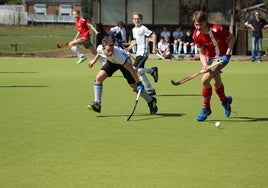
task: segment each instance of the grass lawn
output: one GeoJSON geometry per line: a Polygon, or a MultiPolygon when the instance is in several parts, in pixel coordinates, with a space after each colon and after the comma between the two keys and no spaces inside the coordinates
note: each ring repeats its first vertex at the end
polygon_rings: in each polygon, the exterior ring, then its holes
{"type": "Polygon", "coordinates": [[[56,44],[71,41],[75,36],[77,32],[73,25],[51,25],[47,26],[40,26],[16,27],[12,26],[8,27],[0,27],[0,52],[6,52],[13,53],[13,47],[8,43],[18,43],[17,50],[18,53],[22,53],[41,52],[47,51],[56,50],[56,44]]]}
{"type": "Polygon", "coordinates": [[[147,105],[141,97],[134,115],[130,121],[125,121],[132,110],[136,96],[129,87],[119,72],[115,74],[112,78],[105,81],[102,108],[102,113],[97,114],[86,109],[86,105],[94,100],[93,84],[94,78],[100,67],[100,63],[89,70],[86,64],[79,65],[75,64],[76,58],[57,59],[51,58],[19,58],[1,57],[0,62],[0,115],[0,187],[7,188],[72,188],[76,187],[83,188],[170,188],[174,187],[195,188],[244,188],[267,187],[268,183],[268,140],[267,136],[268,128],[267,93],[268,63],[231,62],[224,70],[223,78],[226,93],[233,96],[232,113],[230,118],[226,118],[215,93],[212,98],[212,115],[204,122],[198,122],[194,119],[201,109],[200,77],[176,88],[169,83],[172,78],[178,80],[200,69],[200,63],[193,61],[174,61],[166,62],[158,60],[151,60],[147,62],[147,66],[158,66],[160,75],[159,82],[153,84],[157,90],[157,96],[159,110],[156,115],[150,115],[147,105]],[[221,121],[221,127],[215,127],[215,121],[221,121]]]}
{"type": "MultiPolygon", "coordinates": [[[[17,52],[20,53],[42,53],[47,52],[60,53],[63,51],[56,48],[56,44],[59,43],[67,42],[73,39],[77,32],[73,24],[68,25],[48,25],[40,26],[16,27],[12,26],[6,27],[0,27],[0,52],[13,53],[14,51],[13,47],[8,43],[20,43],[17,47],[17,52]]],[[[263,30],[264,37],[263,42],[263,51],[268,50],[268,30],[263,30]]],[[[249,31],[248,36],[248,51],[251,51],[251,34],[249,31]]],[[[93,39],[96,35],[92,33],[93,39]]]]}

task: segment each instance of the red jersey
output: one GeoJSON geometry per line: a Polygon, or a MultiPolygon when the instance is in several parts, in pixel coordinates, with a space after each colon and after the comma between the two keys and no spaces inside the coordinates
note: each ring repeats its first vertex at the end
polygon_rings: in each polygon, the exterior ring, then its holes
{"type": "Polygon", "coordinates": [[[89,39],[90,37],[90,31],[88,25],[89,22],[87,22],[89,21],[82,18],[80,18],[75,21],[75,25],[80,34],[80,36],[79,37],[83,39],[89,39]]]}
{"type": "Polygon", "coordinates": [[[206,33],[201,32],[196,29],[195,30],[193,34],[193,37],[194,41],[197,46],[197,48],[199,48],[203,47],[204,49],[205,56],[210,57],[221,56],[225,55],[228,47],[228,44],[226,40],[230,35],[230,32],[222,27],[222,26],[215,24],[208,24],[208,26],[210,30],[206,33]]]}

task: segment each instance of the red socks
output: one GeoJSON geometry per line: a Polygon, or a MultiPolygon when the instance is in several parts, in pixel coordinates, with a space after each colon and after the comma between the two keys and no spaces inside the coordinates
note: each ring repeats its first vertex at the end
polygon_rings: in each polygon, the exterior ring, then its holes
{"type": "MultiPolygon", "coordinates": [[[[212,94],[212,88],[202,88],[203,103],[203,107],[206,108],[210,108],[210,102],[212,94]]],[[[224,91],[224,86],[222,83],[221,87],[217,88],[214,88],[214,89],[218,96],[221,102],[224,103],[228,102],[224,91]]]]}
{"type": "Polygon", "coordinates": [[[214,89],[222,103],[224,103],[228,102],[226,97],[225,94],[224,90],[224,86],[222,83],[221,87],[217,88],[214,88],[214,89]]]}
{"type": "Polygon", "coordinates": [[[203,107],[208,109],[209,107],[210,109],[210,101],[212,94],[212,88],[209,88],[205,89],[207,88],[202,88],[203,103],[203,107]]]}

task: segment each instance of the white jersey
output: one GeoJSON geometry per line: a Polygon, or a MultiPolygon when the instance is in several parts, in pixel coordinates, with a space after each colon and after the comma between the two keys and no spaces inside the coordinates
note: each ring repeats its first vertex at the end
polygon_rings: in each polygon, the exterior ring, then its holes
{"type": "Polygon", "coordinates": [[[158,42],[158,49],[159,49],[163,52],[167,50],[169,48],[169,44],[167,42],[161,43],[163,42],[158,42]]]}
{"type": "Polygon", "coordinates": [[[136,41],[137,46],[136,53],[137,56],[148,56],[149,54],[149,47],[148,43],[149,37],[154,33],[145,26],[141,25],[140,27],[134,27],[132,30],[133,33],[133,37],[136,41]]]}
{"type": "Polygon", "coordinates": [[[99,54],[100,58],[99,56],[99,60],[103,66],[106,62],[106,58],[107,58],[102,49],[104,47],[101,45],[102,44],[98,45],[97,50],[97,54],[99,54]]]}
{"type": "Polygon", "coordinates": [[[99,57],[102,58],[106,59],[112,63],[116,64],[120,64],[121,65],[125,64],[126,60],[127,60],[131,63],[130,57],[127,51],[122,49],[122,48],[115,46],[114,47],[114,54],[113,52],[112,56],[108,57],[105,55],[102,49],[102,45],[99,45],[97,49],[97,53],[101,56],[99,57]]]}

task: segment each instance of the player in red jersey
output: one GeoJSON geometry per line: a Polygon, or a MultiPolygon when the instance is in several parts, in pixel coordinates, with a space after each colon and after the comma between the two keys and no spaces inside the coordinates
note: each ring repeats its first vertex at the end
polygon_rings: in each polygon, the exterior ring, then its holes
{"type": "Polygon", "coordinates": [[[80,12],[77,10],[73,10],[73,16],[75,20],[75,26],[78,32],[74,39],[70,42],[69,41],[69,46],[70,46],[72,51],[76,53],[79,58],[79,60],[75,63],[79,64],[85,62],[87,59],[83,53],[81,53],[77,45],[79,44],[83,44],[85,48],[90,50],[95,56],[96,54],[96,50],[90,40],[90,28],[94,31],[97,36],[99,33],[93,25],[83,18],[80,17],[80,12]]]}
{"type": "Polygon", "coordinates": [[[212,87],[210,83],[212,79],[214,82],[214,89],[218,96],[224,108],[226,118],[229,117],[231,113],[231,109],[232,97],[230,96],[226,96],[224,90],[224,86],[220,75],[221,71],[219,69],[213,70],[208,70],[208,66],[212,64],[215,61],[221,60],[224,67],[228,62],[229,62],[234,44],[235,38],[231,33],[220,25],[215,24],[211,24],[207,22],[207,16],[205,12],[201,11],[195,11],[192,18],[195,28],[195,32],[194,30],[193,37],[194,41],[197,46],[199,52],[200,60],[204,69],[208,71],[203,75],[202,80],[202,87],[203,105],[202,109],[200,113],[197,117],[197,121],[204,121],[211,113],[210,102],[212,94],[212,87]]]}

